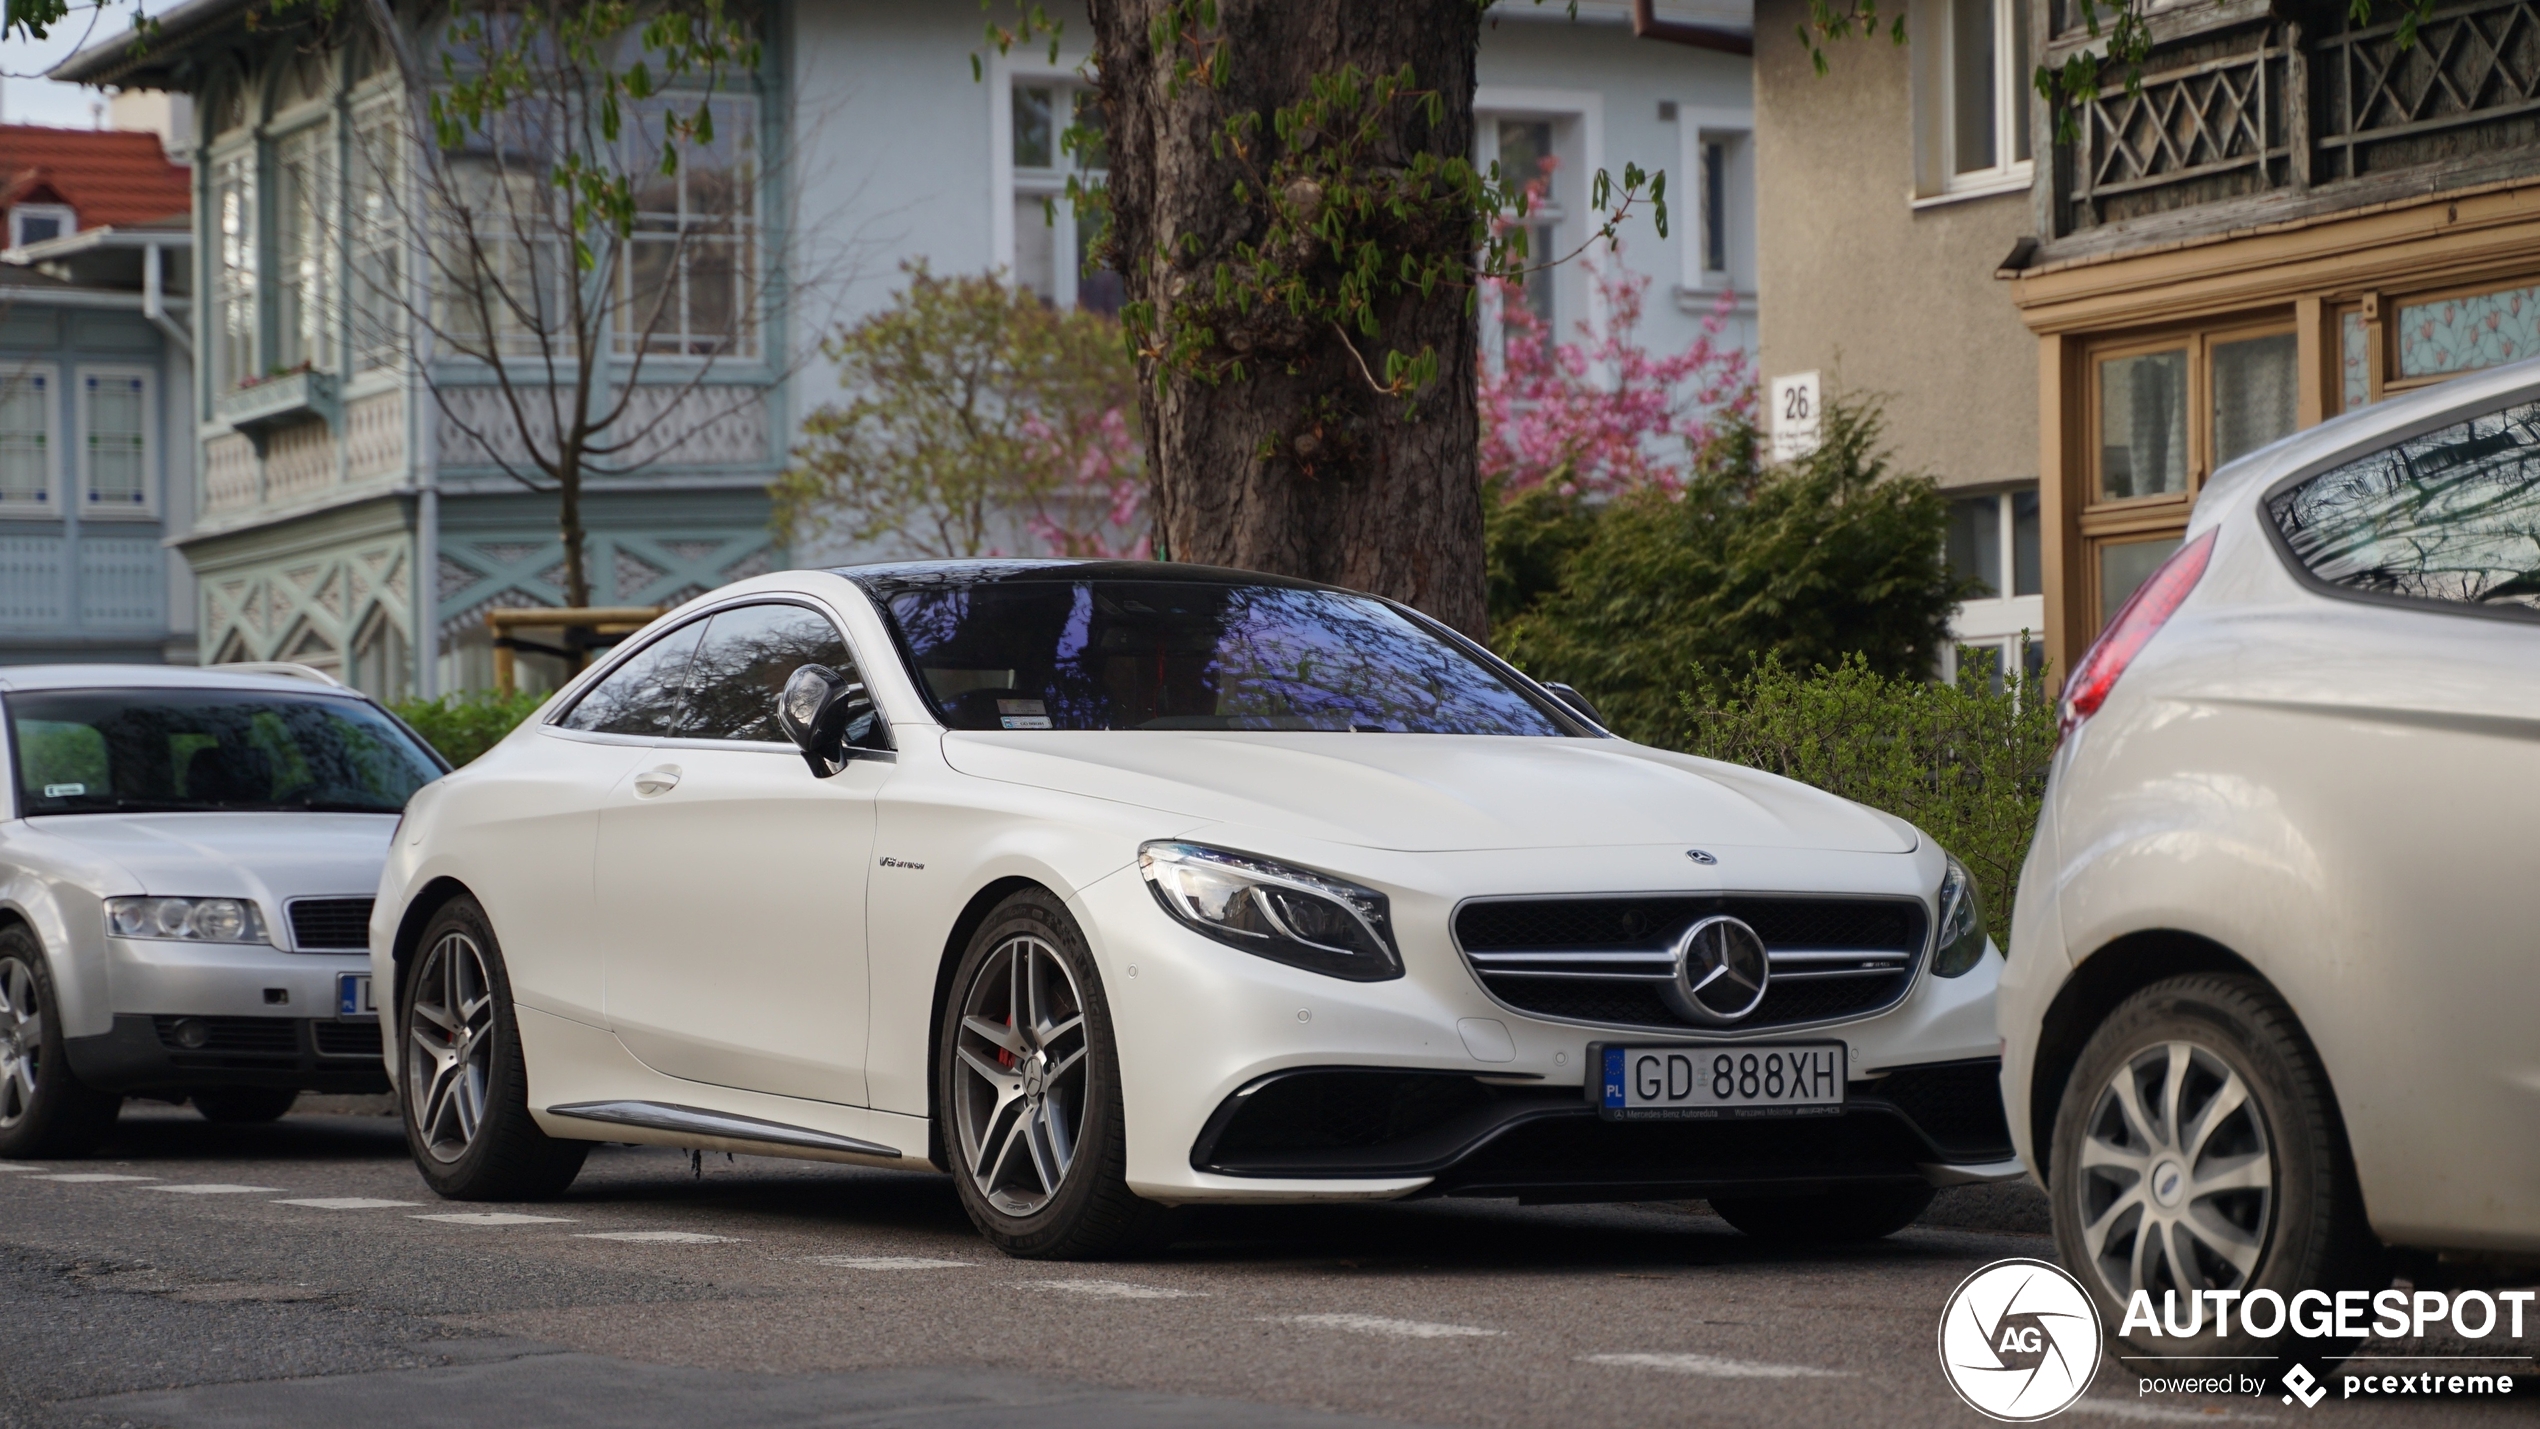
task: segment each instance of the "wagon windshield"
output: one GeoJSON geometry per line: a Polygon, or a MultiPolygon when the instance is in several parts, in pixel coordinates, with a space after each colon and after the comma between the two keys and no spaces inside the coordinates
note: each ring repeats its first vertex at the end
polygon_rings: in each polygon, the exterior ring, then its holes
{"type": "Polygon", "coordinates": [[[1341,592],[1287,587],[1130,580],[990,582],[898,592],[884,603],[919,680],[947,727],[958,729],[1301,731],[1560,736],[1575,732],[1540,701],[1469,652],[1382,601],[1341,592]]]}
{"type": "Polygon", "coordinates": [[[399,813],[412,792],[442,772],[430,754],[396,722],[362,700],[251,691],[158,689],[42,691],[11,694],[7,706],[21,815],[127,812],[289,811],[399,813]]]}

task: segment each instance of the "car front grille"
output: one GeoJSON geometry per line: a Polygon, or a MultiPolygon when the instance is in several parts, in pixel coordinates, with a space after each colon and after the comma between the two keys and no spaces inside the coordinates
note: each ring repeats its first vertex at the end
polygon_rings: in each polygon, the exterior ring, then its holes
{"type": "Polygon", "coordinates": [[[317,1052],[324,1056],[362,1056],[377,1058],[382,1053],[382,1036],[380,1026],[376,1021],[358,1021],[340,1022],[316,1021],[310,1024],[317,1052]]]}
{"type": "Polygon", "coordinates": [[[311,898],[292,901],[287,908],[295,948],[306,951],[367,951],[369,923],[375,899],[369,898],[311,898]]]}
{"type": "Polygon", "coordinates": [[[1726,895],[1643,895],[1483,900],[1459,908],[1453,924],[1456,941],[1483,987],[1515,1011],[1559,1020],[1631,1028],[1719,1031],[1678,1016],[1661,993],[1673,976],[1673,942],[1696,921],[1718,913],[1739,918],[1754,928],[1770,952],[1772,973],[1765,999],[1734,1030],[1793,1026],[1865,1015],[1895,1004],[1910,986],[1922,953],[1926,921],[1923,906],[1915,899],[1726,895]]]}

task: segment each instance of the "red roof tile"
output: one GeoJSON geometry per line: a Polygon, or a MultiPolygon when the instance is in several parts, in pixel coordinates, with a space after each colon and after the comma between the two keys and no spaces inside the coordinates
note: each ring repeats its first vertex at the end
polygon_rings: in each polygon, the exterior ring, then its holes
{"type": "Polygon", "coordinates": [[[80,130],[24,125],[0,125],[0,207],[26,202],[62,202],[74,208],[79,229],[142,223],[190,212],[191,171],[168,162],[157,134],[143,131],[80,130]]]}

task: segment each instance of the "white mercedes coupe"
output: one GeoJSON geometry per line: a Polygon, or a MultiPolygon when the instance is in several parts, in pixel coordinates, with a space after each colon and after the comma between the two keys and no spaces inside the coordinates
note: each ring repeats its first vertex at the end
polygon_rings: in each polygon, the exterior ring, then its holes
{"type": "Polygon", "coordinates": [[[385,867],[371,927],[373,978],[396,1021],[385,1053],[425,1181],[452,1199],[529,1199],[560,1193],[599,1140],[949,1171],[982,1234],[1021,1257],[1101,1257],[1153,1241],[1172,1205],[1458,1195],[1544,1202],[1702,1197],[1748,1234],[1801,1241],[1881,1236],[1913,1221],[1939,1185],[2018,1176],[1998,1092],[1994,952],[1966,871],[1907,823],[1798,784],[1613,738],[1574,693],[1536,684],[1464,637],[1388,600],[1257,574],[1162,564],[1004,560],[774,573],[698,598],[627,641],[489,753],[414,797],[385,867]]]}

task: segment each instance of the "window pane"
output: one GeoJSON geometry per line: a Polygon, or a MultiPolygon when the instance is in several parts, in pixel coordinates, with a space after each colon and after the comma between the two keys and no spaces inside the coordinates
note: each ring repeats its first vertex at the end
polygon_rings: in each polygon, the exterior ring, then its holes
{"type": "Polygon", "coordinates": [[[2187,354],[2182,350],[2109,360],[2100,365],[2101,434],[2100,495],[2104,501],[2186,491],[2186,430],[2187,354]]]}
{"type": "Polygon", "coordinates": [[[859,677],[842,638],[824,616],[801,606],[771,604],[744,607],[715,614],[691,666],[687,712],[677,732],[682,737],[785,743],[786,737],[775,719],[775,702],[789,676],[804,664],[819,664],[854,679],[859,677]]]}
{"type": "Polygon", "coordinates": [[[1951,74],[1953,139],[1953,172],[1964,174],[1997,166],[1995,115],[1997,83],[1993,0],[1951,0],[1951,74]]]}
{"type": "Polygon", "coordinates": [[[1054,140],[1051,89],[1036,87],[1017,87],[1013,93],[1013,162],[1017,168],[1052,168],[1056,148],[1054,140]]]}
{"type": "Polygon", "coordinates": [[[85,379],[88,504],[99,509],[136,508],[146,504],[146,383],[141,377],[91,375],[85,379]]]}
{"type": "Polygon", "coordinates": [[[2396,353],[2400,377],[2425,377],[2481,369],[2540,354],[2540,285],[2400,306],[2398,313],[2396,353]]]}
{"type": "Polygon", "coordinates": [[[327,340],[331,326],[327,291],[334,247],[329,233],[325,151],[332,137],[321,127],[302,131],[283,144],[276,167],[277,329],[280,345],[275,365],[288,369],[307,364],[320,368],[331,366],[327,340]]]}
{"type": "Polygon", "coordinates": [[[2028,0],[2006,0],[2011,18],[2012,51],[2008,68],[2010,81],[2004,102],[2008,110],[2008,124],[2012,134],[2013,159],[2027,162],[2032,156],[2029,116],[2030,18],[2028,0]]]}
{"type": "Polygon", "coordinates": [[[215,302],[215,385],[220,388],[234,387],[259,375],[255,362],[257,321],[254,157],[248,153],[222,162],[215,175],[213,203],[216,228],[214,264],[215,302]]]}
{"type": "Polygon", "coordinates": [[[2296,557],[2320,579],[2351,589],[2432,601],[2540,610],[2540,402],[2510,408],[2445,427],[2325,472],[2274,498],[2269,510],[2296,557]]]}
{"type": "Polygon", "coordinates": [[[2034,490],[2012,493],[2013,531],[2013,594],[2018,597],[2042,594],[2041,496],[2034,490]]]}
{"type": "Polygon", "coordinates": [[[15,229],[12,242],[19,245],[31,245],[61,236],[65,226],[57,216],[50,214],[14,213],[15,229]]]}
{"type": "Polygon", "coordinates": [[[1952,577],[1979,582],[1983,589],[1969,598],[1990,598],[2001,593],[2001,544],[1999,526],[1999,496],[1987,496],[1950,501],[1947,533],[1947,562],[1952,577]]]}
{"type": "Polygon", "coordinates": [[[48,376],[40,373],[23,373],[0,381],[0,502],[49,503],[51,464],[48,412],[52,394],[48,376]]]}
{"type": "Polygon", "coordinates": [[[1956,649],[1956,682],[1962,688],[1976,688],[1998,693],[2004,688],[2005,662],[2005,649],[1999,644],[1961,644],[1956,649]]]}
{"type": "Polygon", "coordinates": [[[1125,298],[1124,281],[1119,273],[1109,268],[1090,268],[1091,246],[1094,240],[1094,224],[1080,218],[1075,225],[1077,236],[1077,307],[1116,318],[1125,298]]]}
{"type": "Polygon", "coordinates": [[[1015,248],[1014,283],[1038,295],[1046,302],[1054,301],[1056,289],[1056,246],[1052,215],[1041,196],[1018,195],[1014,202],[1015,248]]]}
{"type": "Polygon", "coordinates": [[[1725,273],[1727,269],[1726,171],[1728,160],[1726,145],[1718,140],[1702,143],[1703,265],[1705,272],[1725,273]]]}
{"type": "Polygon", "coordinates": [[[2342,411],[2354,411],[2370,402],[2369,333],[2359,309],[2350,309],[2341,314],[2339,324],[2342,377],[2342,411]]]}
{"type": "Polygon", "coordinates": [[[633,735],[666,735],[673,729],[680,711],[689,664],[707,624],[697,620],[651,643],[581,697],[562,723],[568,729],[633,735]]]}
{"type": "Polygon", "coordinates": [[[2297,339],[2288,333],[2215,345],[2211,352],[2214,460],[2218,466],[2294,432],[2297,422],[2297,339]]]}
{"type": "Polygon", "coordinates": [[[1500,120],[1498,124],[1500,170],[1503,182],[1515,188],[1544,178],[1546,199],[1551,196],[1550,181],[1543,167],[1544,161],[1554,157],[1553,125],[1548,121],[1524,120],[1500,120]]]}
{"type": "Polygon", "coordinates": [[[1089,171],[1107,170],[1106,118],[1097,94],[1091,90],[1080,89],[1073,92],[1071,110],[1072,121],[1079,131],[1075,139],[1074,161],[1079,168],[1089,171]]]}
{"type": "Polygon", "coordinates": [[[393,115],[376,110],[361,121],[354,135],[352,170],[356,177],[348,217],[352,226],[350,288],[356,366],[366,369],[388,365],[393,360],[401,328],[403,227],[393,186],[397,157],[393,115]]]}
{"type": "Polygon", "coordinates": [[[2103,626],[2112,619],[2141,585],[2183,543],[2179,536],[2106,544],[2100,547],[2100,595],[2099,622],[2103,626]]]}

